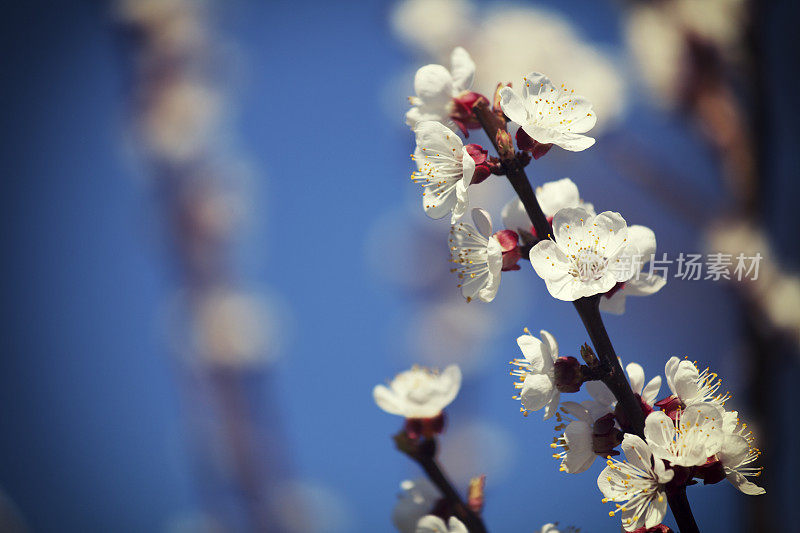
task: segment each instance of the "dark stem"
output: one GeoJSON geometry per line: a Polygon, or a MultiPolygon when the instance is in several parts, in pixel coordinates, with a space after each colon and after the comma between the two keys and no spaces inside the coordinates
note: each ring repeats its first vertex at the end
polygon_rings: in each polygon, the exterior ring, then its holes
{"type": "Polygon", "coordinates": [[[503,151],[499,149],[497,142],[497,134],[498,130],[506,131],[505,124],[491,110],[486,100],[479,100],[473,107],[473,111],[501,159],[505,174],[523,204],[537,234],[541,238],[546,238],[551,232],[551,227],[539,205],[534,192],[526,175],[523,167],[513,152],[508,157],[503,157],[503,151]]]}
{"type": "Polygon", "coordinates": [[[437,486],[454,510],[456,515],[465,525],[470,533],[486,533],[487,531],[482,519],[467,506],[449,481],[434,457],[433,458],[424,457],[417,460],[418,464],[422,467],[429,479],[437,486]]]}
{"type": "Polygon", "coordinates": [[[414,440],[406,436],[403,430],[394,437],[397,448],[419,464],[429,479],[438,489],[458,519],[462,521],[470,533],[487,533],[487,530],[480,516],[466,504],[445,474],[436,460],[436,454],[437,444],[435,439],[414,440]]]}
{"type": "MultiPolygon", "coordinates": [[[[602,380],[609,388],[617,400],[620,413],[633,433],[644,439],[644,415],[622,369],[602,319],[599,308],[601,295],[579,299],[573,302],[596,351],[602,371],[602,380]]],[[[524,170],[512,152],[503,157],[504,151],[499,149],[497,141],[498,130],[506,131],[505,122],[490,110],[487,102],[479,100],[472,108],[475,115],[500,156],[508,178],[522,203],[538,235],[553,238],[551,228],[540,206],[524,170]]],[[[699,533],[686,496],[685,487],[681,487],[673,496],[668,497],[668,502],[678,524],[680,533],[699,533]]]]}
{"type": "Polygon", "coordinates": [[[667,496],[669,506],[676,521],[680,533],[699,533],[699,529],[692,513],[686,493],[686,487],[682,487],[674,491],[670,491],[667,496]]]}
{"type": "Polygon", "coordinates": [[[636,398],[623,371],[603,322],[599,307],[601,295],[596,295],[586,298],[582,298],[573,302],[593,344],[602,368],[606,371],[602,380],[614,395],[626,419],[625,421],[634,434],[644,438],[644,416],[639,402],[636,398]]]}

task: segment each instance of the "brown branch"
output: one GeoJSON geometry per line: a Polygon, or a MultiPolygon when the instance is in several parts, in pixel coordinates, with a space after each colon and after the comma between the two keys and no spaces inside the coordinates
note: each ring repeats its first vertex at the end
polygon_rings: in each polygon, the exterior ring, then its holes
{"type": "MultiPolygon", "coordinates": [[[[631,432],[643,438],[644,414],[626,378],[604,325],[599,308],[601,294],[590,297],[577,299],[573,303],[595,348],[603,374],[601,379],[611,391],[617,400],[617,411],[631,432]]],[[[523,167],[519,163],[514,152],[498,144],[498,132],[507,132],[505,125],[489,108],[487,102],[479,101],[472,107],[475,115],[500,156],[508,178],[524,206],[534,228],[539,236],[548,236],[553,239],[551,227],[538,202],[523,167]]],[[[699,533],[683,487],[667,500],[678,524],[681,533],[699,533]]]]}

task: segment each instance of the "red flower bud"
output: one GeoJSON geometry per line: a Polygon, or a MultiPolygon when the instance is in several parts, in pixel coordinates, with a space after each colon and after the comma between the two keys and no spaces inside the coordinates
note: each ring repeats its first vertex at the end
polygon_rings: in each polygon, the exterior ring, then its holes
{"type": "Polygon", "coordinates": [[[562,356],[557,359],[554,364],[554,375],[555,385],[559,392],[565,393],[568,392],[579,392],[582,381],[581,365],[575,357],[570,356],[566,357],[562,356]]]}
{"type": "Polygon", "coordinates": [[[545,143],[540,143],[532,138],[520,127],[517,131],[516,135],[517,147],[522,150],[531,152],[533,158],[537,160],[545,155],[553,145],[551,143],[543,144],[545,143]]]}
{"type": "Polygon", "coordinates": [[[411,439],[418,439],[421,437],[430,438],[443,432],[445,424],[445,420],[444,411],[435,417],[431,418],[407,418],[404,426],[404,430],[407,436],[411,439]]]}
{"type": "Polygon", "coordinates": [[[516,264],[521,258],[521,254],[519,250],[517,233],[511,230],[502,230],[495,233],[493,236],[501,245],[503,262],[502,271],[518,270],[521,268],[516,264]]]}
{"type": "Polygon", "coordinates": [[[457,97],[453,98],[453,108],[450,117],[458,126],[466,138],[469,136],[468,130],[482,127],[471,109],[481,99],[488,101],[484,96],[478,93],[469,91],[465,91],[457,97]]]}
{"type": "Polygon", "coordinates": [[[492,174],[492,166],[487,157],[488,151],[479,145],[475,144],[468,144],[465,148],[475,163],[476,167],[470,184],[478,184],[482,182],[492,174]]]}

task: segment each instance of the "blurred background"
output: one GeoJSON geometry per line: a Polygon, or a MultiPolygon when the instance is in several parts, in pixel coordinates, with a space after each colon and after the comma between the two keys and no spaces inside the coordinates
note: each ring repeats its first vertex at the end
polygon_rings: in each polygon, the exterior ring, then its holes
{"type": "MultiPolygon", "coordinates": [[[[627,314],[606,321],[622,360],[639,362],[652,377],[672,355],[686,356],[718,372],[763,449],[765,497],[746,497],[726,483],[688,489],[702,531],[791,531],[798,470],[798,417],[793,396],[799,374],[800,310],[797,131],[798,51],[791,43],[800,8],[789,0],[573,0],[503,3],[468,0],[408,0],[396,2],[205,0],[6,2],[0,24],[3,56],[0,238],[3,254],[0,382],[0,531],[270,531],[305,532],[392,531],[391,514],[402,481],[421,474],[389,440],[402,423],[373,405],[371,387],[416,362],[432,366],[459,363],[466,376],[443,439],[442,463],[463,491],[470,476],[487,473],[486,521],[492,531],[534,531],[549,521],[590,531],[619,531],[594,483],[600,464],[581,476],[561,474],[551,456],[552,423],[520,415],[507,369],[522,327],[551,330],[567,355],[588,339],[570,305],[552,300],[530,269],[506,273],[497,299],[490,305],[463,302],[447,269],[446,222],[426,219],[409,178],[413,138],[403,120],[417,67],[443,61],[455,45],[465,45],[477,63],[476,90],[490,94],[498,81],[514,81],[533,69],[569,84],[595,104],[597,145],[577,155],[555,149],[528,169],[535,184],[571,176],[585,199],[656,231],[660,253],[762,253],[759,281],[736,283],[671,279],[651,298],[629,300],[627,314]]],[[[474,202],[498,216],[513,190],[500,178],[477,185],[474,202]]]]}

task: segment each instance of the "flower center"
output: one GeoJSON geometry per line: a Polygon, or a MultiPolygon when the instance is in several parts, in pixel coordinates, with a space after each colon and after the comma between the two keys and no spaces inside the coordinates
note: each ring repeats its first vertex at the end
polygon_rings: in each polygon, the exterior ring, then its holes
{"type": "Polygon", "coordinates": [[[582,248],[575,254],[570,256],[572,264],[569,273],[574,277],[583,282],[598,280],[602,278],[606,270],[608,261],[604,256],[598,253],[594,249],[588,248],[582,248]]]}

